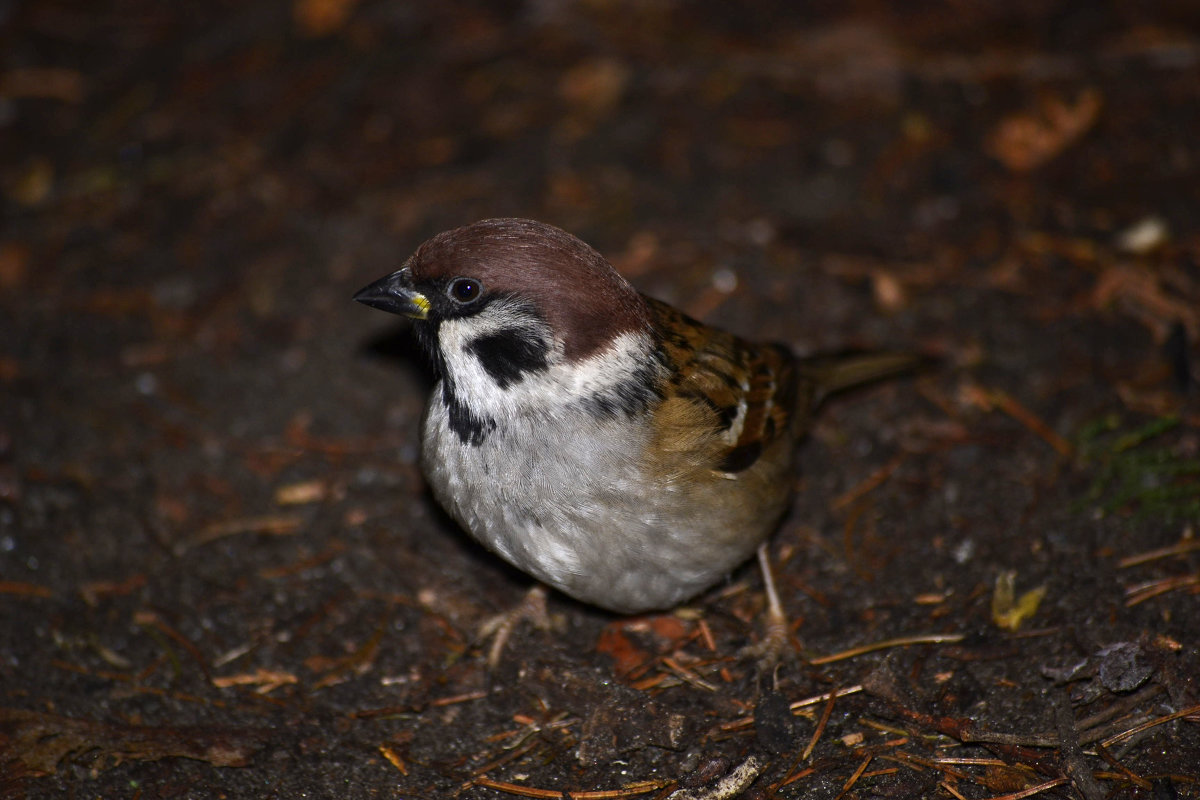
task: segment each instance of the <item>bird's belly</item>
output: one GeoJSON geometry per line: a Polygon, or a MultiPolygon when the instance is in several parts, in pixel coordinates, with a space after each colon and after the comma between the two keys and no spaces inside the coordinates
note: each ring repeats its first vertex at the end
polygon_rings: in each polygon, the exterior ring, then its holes
{"type": "Polygon", "coordinates": [[[525,572],[575,598],[614,611],[629,613],[673,607],[716,582],[747,557],[768,531],[731,530],[731,521],[705,497],[687,496],[665,483],[646,478],[641,460],[644,441],[627,424],[599,425],[591,419],[586,434],[580,425],[563,425],[559,432],[539,425],[536,435],[496,431],[479,444],[464,443],[434,412],[426,421],[422,465],[433,492],[443,506],[474,538],[525,572]]]}

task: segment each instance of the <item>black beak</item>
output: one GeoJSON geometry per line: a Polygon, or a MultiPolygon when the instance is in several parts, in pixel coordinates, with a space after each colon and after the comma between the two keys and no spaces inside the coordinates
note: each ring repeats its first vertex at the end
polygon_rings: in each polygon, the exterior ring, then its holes
{"type": "Polygon", "coordinates": [[[427,319],[430,308],[430,302],[426,296],[412,288],[410,284],[411,275],[407,269],[402,269],[364,287],[354,295],[353,300],[383,311],[420,320],[427,319]]]}

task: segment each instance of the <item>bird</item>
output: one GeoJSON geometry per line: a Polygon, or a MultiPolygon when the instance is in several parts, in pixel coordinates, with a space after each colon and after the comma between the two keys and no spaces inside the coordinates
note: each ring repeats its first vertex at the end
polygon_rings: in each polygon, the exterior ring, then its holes
{"type": "Polygon", "coordinates": [[[622,615],[672,609],[721,581],[757,551],[764,572],[775,640],[786,636],[783,613],[772,581],[766,543],[789,507],[797,477],[797,446],[811,427],[815,410],[830,393],[911,370],[919,359],[909,353],[885,352],[800,359],[785,345],[756,343],[698,321],[668,304],[638,292],[597,250],[558,227],[528,219],[496,218],[445,231],[422,243],[400,268],[359,290],[352,299],[376,309],[408,317],[436,376],[421,424],[421,468],[435,499],[464,530],[490,550],[534,579],[578,600],[622,615]]]}

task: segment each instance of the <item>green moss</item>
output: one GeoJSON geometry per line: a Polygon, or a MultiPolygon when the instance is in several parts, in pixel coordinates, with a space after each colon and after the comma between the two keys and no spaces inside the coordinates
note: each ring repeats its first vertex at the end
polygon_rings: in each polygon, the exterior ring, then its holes
{"type": "Polygon", "coordinates": [[[1200,459],[1186,457],[1172,447],[1167,434],[1179,428],[1180,422],[1177,417],[1162,417],[1130,429],[1118,415],[1111,414],[1084,427],[1076,438],[1080,459],[1085,469],[1094,470],[1095,476],[1085,496],[1079,503],[1080,509],[1093,508],[1105,515],[1120,512],[1172,521],[1200,519],[1200,459]]]}

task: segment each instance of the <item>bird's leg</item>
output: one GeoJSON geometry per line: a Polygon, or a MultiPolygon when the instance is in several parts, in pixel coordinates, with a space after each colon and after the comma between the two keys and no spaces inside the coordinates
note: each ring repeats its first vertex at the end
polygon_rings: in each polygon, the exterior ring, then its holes
{"type": "Polygon", "coordinates": [[[764,668],[772,668],[779,663],[781,656],[790,645],[789,624],[778,594],[770,561],[769,546],[768,542],[762,542],[757,551],[757,558],[763,577],[767,606],[764,638],[758,643],[745,649],[744,654],[756,657],[764,668]]]}
{"type": "Polygon", "coordinates": [[[489,618],[480,626],[479,633],[480,640],[491,637],[491,644],[488,650],[487,662],[489,667],[493,669],[498,665],[505,645],[518,624],[524,621],[529,621],[540,630],[551,630],[551,623],[546,606],[546,589],[540,584],[535,584],[519,604],[506,611],[489,618]]]}

